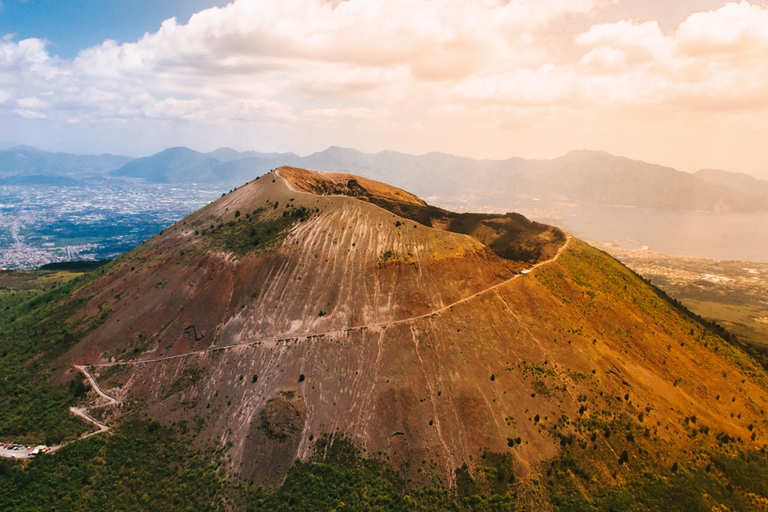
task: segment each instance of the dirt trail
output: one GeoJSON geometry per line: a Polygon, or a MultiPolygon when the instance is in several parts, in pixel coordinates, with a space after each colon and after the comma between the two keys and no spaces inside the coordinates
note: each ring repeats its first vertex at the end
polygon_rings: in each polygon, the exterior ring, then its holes
{"type": "MultiPolygon", "coordinates": [[[[263,338],[245,343],[241,343],[218,347],[212,347],[202,350],[158,358],[132,361],[117,361],[106,363],[96,363],[88,366],[95,367],[108,367],[122,365],[137,365],[161,362],[196,355],[204,355],[211,352],[231,349],[237,347],[258,345],[263,343],[304,338],[321,337],[366,328],[378,328],[385,329],[391,326],[410,323],[414,321],[436,316],[448,311],[455,306],[466,302],[486,293],[494,291],[517,279],[524,277],[544,265],[556,261],[570,244],[572,237],[568,234],[566,240],[553,257],[547,260],[539,262],[524,271],[525,273],[517,274],[506,280],[437,309],[424,314],[393,321],[351,326],[343,329],[312,333],[305,333],[298,336],[278,336],[263,338]]],[[[116,403],[119,401],[102,392],[95,384],[93,377],[86,371],[84,366],[74,366],[84,373],[100,395],[116,403]]]]}
{"type": "MultiPolygon", "coordinates": [[[[80,439],[85,439],[95,435],[103,433],[110,430],[109,426],[97,420],[90,415],[85,408],[70,407],[70,412],[75,415],[95,425],[98,430],[81,435],[80,439]]],[[[84,365],[73,365],[78,371],[84,374],[91,384],[93,388],[98,394],[109,402],[107,405],[116,405],[122,403],[119,400],[105,393],[98,385],[93,377],[84,365]]],[[[21,450],[0,449],[0,457],[20,459],[30,459],[36,456],[35,447],[20,449],[21,450]]],[[[52,453],[65,446],[70,443],[63,443],[46,448],[45,453],[52,453]]]]}
{"type": "Polygon", "coordinates": [[[70,412],[75,415],[80,417],[96,425],[99,429],[98,431],[87,433],[81,436],[81,440],[92,436],[98,434],[108,431],[109,427],[95,419],[87,413],[85,409],[81,408],[70,407],[70,412]]]}
{"type": "MultiPolygon", "coordinates": [[[[115,398],[105,393],[98,385],[96,381],[92,375],[88,372],[87,368],[83,365],[73,365],[78,371],[84,374],[89,381],[93,389],[102,397],[109,401],[109,405],[116,405],[122,403],[115,398]]],[[[90,421],[96,421],[91,418],[90,421]]],[[[87,419],[91,417],[85,418],[87,419]]]]}
{"type": "MultiPolygon", "coordinates": [[[[85,439],[92,436],[106,432],[110,430],[109,426],[97,420],[91,416],[85,408],[70,407],[70,412],[75,415],[84,419],[94,424],[99,430],[84,434],[79,439],[85,439]]],[[[73,365],[74,368],[83,373],[90,383],[94,391],[100,396],[109,402],[101,406],[120,405],[121,401],[105,393],[99,386],[95,379],[90,373],[84,365],[73,365]]],[[[60,446],[52,447],[51,452],[60,447],[60,446]]]]}

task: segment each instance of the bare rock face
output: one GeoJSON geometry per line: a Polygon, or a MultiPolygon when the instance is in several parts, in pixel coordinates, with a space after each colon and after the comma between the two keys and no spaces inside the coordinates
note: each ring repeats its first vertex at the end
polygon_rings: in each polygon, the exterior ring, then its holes
{"type": "Polygon", "coordinates": [[[417,469],[424,460],[448,484],[466,463],[470,468],[487,452],[504,461],[504,481],[528,475],[533,467],[557,455],[566,443],[588,445],[596,474],[612,475],[619,453],[638,449],[630,438],[683,452],[709,434],[692,433],[691,416],[700,430],[742,439],[745,445],[763,443],[756,433],[768,431],[768,375],[761,366],[677,308],[612,258],[554,229],[512,214],[498,216],[455,214],[434,208],[404,191],[355,176],[283,168],[259,178],[193,214],[114,263],[73,298],[84,305],[70,320],[77,327],[99,317],[99,324],[61,360],[95,365],[92,373],[108,382],[120,370],[121,394],[139,412],[165,422],[191,421],[199,443],[217,442],[227,447],[230,469],[255,485],[279,483],[295,459],[310,457],[321,435],[341,433],[373,454],[381,452],[397,467],[417,469]],[[598,434],[621,424],[622,436],[598,434]]]}
{"type": "Polygon", "coordinates": [[[276,398],[269,399],[251,423],[243,448],[241,477],[257,485],[278,484],[292,463],[300,443],[306,422],[306,406],[302,396],[295,391],[283,391],[276,398]]]}

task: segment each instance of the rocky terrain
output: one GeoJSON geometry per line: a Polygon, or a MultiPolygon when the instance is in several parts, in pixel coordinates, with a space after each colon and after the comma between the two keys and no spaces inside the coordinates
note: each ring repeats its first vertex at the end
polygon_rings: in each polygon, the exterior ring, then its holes
{"type": "MultiPolygon", "coordinates": [[[[231,467],[249,481],[278,483],[295,459],[310,456],[315,438],[342,432],[372,452],[384,452],[396,465],[409,467],[434,460],[434,472],[450,484],[457,470],[489,451],[510,454],[518,477],[527,478],[539,464],[558,455],[563,436],[588,435],[589,427],[624,416],[662,447],[699,446],[684,419],[694,416],[711,431],[746,440],[763,429],[765,370],[679,311],[611,258],[576,240],[568,242],[554,230],[542,227],[538,235],[555,249],[524,261],[503,258],[475,237],[443,230],[451,224],[437,218],[433,227],[394,214],[374,203],[392,201],[424,209],[429,207],[412,195],[357,178],[281,168],[231,193],[169,229],[130,254],[77,294],[88,300],[71,322],[109,312],[104,322],[60,360],[93,365],[95,375],[148,414],[164,422],[191,420],[199,426],[199,437],[230,443],[231,467]]],[[[602,437],[592,441],[601,459],[597,470],[611,476],[626,442],[602,437]]],[[[643,460],[643,450],[627,456],[643,460]]]]}
{"type": "Polygon", "coordinates": [[[695,485],[690,500],[710,499],[714,506],[755,505],[763,496],[739,479],[752,456],[765,443],[768,375],[755,353],[727,339],[606,254],[558,230],[514,214],[456,214],[430,206],[406,191],[356,176],[282,167],[240,187],[167,229],[123,257],[36,301],[67,322],[61,341],[47,341],[48,320],[29,325],[29,337],[49,345],[51,379],[71,388],[85,371],[95,379],[82,406],[97,421],[117,430],[135,420],[153,421],[139,432],[178,432],[201,450],[213,447],[220,474],[251,489],[266,509],[272,506],[258,486],[293,486],[286,500],[318,485],[318,474],[301,481],[302,471],[331,467],[393,467],[413,490],[435,485],[461,498],[485,493],[537,509],[575,510],[664,495],[695,485]],[[356,462],[355,449],[369,462],[356,462]]]}

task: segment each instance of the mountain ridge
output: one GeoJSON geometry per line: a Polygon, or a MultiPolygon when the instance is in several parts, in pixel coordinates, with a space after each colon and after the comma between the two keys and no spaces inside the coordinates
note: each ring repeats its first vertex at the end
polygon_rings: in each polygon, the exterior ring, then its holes
{"type": "Polygon", "coordinates": [[[63,357],[62,363],[90,364],[103,391],[147,403],[140,409],[164,422],[201,417],[201,440],[222,436],[231,442],[231,469],[250,482],[277,483],[296,457],[306,459],[312,452],[313,438],[340,430],[372,452],[383,451],[398,465],[434,459],[433,474],[450,484],[463,464],[473,466],[485,450],[508,455],[517,478],[528,479],[571,438],[595,447],[594,463],[602,479],[627,468],[618,456],[625,450],[632,466],[649,468],[681,455],[675,445],[694,450],[718,444],[715,433],[748,440],[755,425],[768,429],[760,404],[768,404],[768,378],[763,367],[672,306],[618,262],[576,240],[547,238],[556,250],[534,262],[502,258],[473,226],[470,235],[445,230],[451,223],[422,224],[383,208],[348,184],[352,178],[365,190],[365,179],[314,172],[313,177],[329,186],[311,188],[315,193],[292,190],[286,180],[303,181],[283,167],[228,194],[133,251],[77,295],[87,303],[70,321],[87,321],[109,311],[104,321],[63,357]],[[648,432],[648,440],[588,439],[598,424],[613,430],[618,419],[634,432],[648,432]],[[684,418],[693,416],[712,431],[693,440],[684,418]]]}
{"type": "Polygon", "coordinates": [[[479,160],[437,152],[415,155],[392,151],[371,153],[335,146],[303,157],[292,153],[239,152],[225,147],[204,154],[184,147],[169,148],[153,155],[139,158],[117,157],[112,155],[84,156],[50,153],[20,146],[0,152],[0,175],[10,183],[56,183],[55,179],[40,176],[67,176],[76,180],[78,171],[85,170],[94,176],[131,177],[155,183],[181,184],[200,183],[227,188],[240,185],[257,175],[283,165],[349,173],[395,184],[422,196],[455,196],[462,193],[497,196],[502,190],[510,203],[538,201],[547,204],[569,203],[655,208],[684,211],[740,212],[768,212],[768,182],[742,174],[719,171],[716,178],[712,171],[704,170],[691,174],[671,168],[613,155],[603,151],[575,150],[551,160],[527,160],[517,157],[501,160],[479,160]]]}

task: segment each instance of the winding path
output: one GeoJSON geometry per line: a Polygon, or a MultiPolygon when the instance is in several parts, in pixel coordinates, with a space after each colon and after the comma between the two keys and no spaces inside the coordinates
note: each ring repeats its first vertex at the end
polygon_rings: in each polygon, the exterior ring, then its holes
{"type": "MultiPolygon", "coordinates": [[[[93,376],[92,376],[84,365],[73,365],[74,368],[85,375],[85,376],[89,381],[94,390],[102,397],[109,401],[109,405],[116,405],[122,402],[104,392],[99,386],[93,376]]],[[[87,419],[96,423],[99,423],[89,417],[87,419]]]]}
{"type": "MultiPolygon", "coordinates": [[[[91,432],[84,433],[79,439],[85,439],[95,435],[104,433],[110,430],[109,426],[92,417],[85,408],[74,407],[70,407],[70,412],[75,415],[95,425],[98,430],[91,432]]],[[[0,448],[0,457],[18,459],[31,459],[37,455],[36,449],[41,447],[26,447],[14,450],[7,448],[0,448]]],[[[107,405],[116,405],[121,403],[121,401],[109,395],[103,391],[85,366],[81,365],[73,365],[74,368],[83,373],[91,384],[93,389],[102,397],[108,401],[107,405]]],[[[70,443],[63,443],[61,444],[47,447],[43,453],[52,453],[70,443]]]]}
{"type": "MultiPolygon", "coordinates": [[[[107,367],[125,365],[137,365],[161,362],[197,355],[203,355],[210,352],[228,350],[237,347],[258,345],[267,342],[275,342],[283,340],[318,337],[367,328],[380,328],[385,329],[392,326],[408,323],[442,314],[457,305],[464,303],[484,294],[494,291],[519,278],[529,275],[532,271],[557,260],[569,245],[572,239],[571,235],[566,235],[566,240],[552,258],[537,263],[520,273],[515,275],[510,278],[435,310],[419,315],[398,320],[359,325],[334,330],[315,333],[305,333],[298,336],[276,336],[264,338],[253,341],[217,347],[210,347],[202,350],[169,356],[165,356],[157,358],[131,361],[117,361],[105,363],[95,363],[87,366],[92,367],[107,367]]],[[[118,404],[115,399],[100,391],[93,378],[87,371],[84,365],[75,365],[76,368],[84,373],[100,395],[118,404]]]]}
{"type": "Polygon", "coordinates": [[[91,436],[105,432],[109,430],[109,428],[107,425],[100,422],[88,414],[84,408],[80,408],[70,407],[70,412],[75,415],[80,417],[96,425],[99,429],[98,431],[87,433],[82,435],[80,439],[84,439],[91,436]]]}
{"type": "MultiPolygon", "coordinates": [[[[73,364],[72,366],[86,377],[94,390],[98,395],[108,402],[102,406],[119,405],[122,401],[108,394],[101,389],[92,374],[88,371],[88,367],[108,367],[122,365],[137,365],[161,362],[196,355],[203,355],[210,352],[225,350],[237,347],[257,345],[266,342],[275,342],[281,340],[317,337],[364,328],[378,328],[385,329],[391,326],[410,323],[415,321],[442,314],[455,306],[469,301],[488,292],[492,292],[529,273],[542,266],[557,260],[570,244],[572,237],[566,234],[566,240],[552,258],[539,262],[508,279],[437,309],[424,314],[393,321],[380,322],[317,333],[306,333],[299,336],[279,336],[264,338],[246,343],[234,344],[221,347],[210,347],[203,350],[151,359],[90,364],[73,364]]],[[[84,434],[79,439],[83,439],[109,431],[110,427],[92,417],[85,408],[70,407],[71,413],[95,425],[98,430],[84,434]]],[[[12,452],[4,449],[0,449],[0,457],[27,458],[33,458],[32,449],[12,452]]],[[[295,189],[289,181],[277,174],[288,186],[293,191],[300,193],[306,193],[295,189]]],[[[69,443],[49,447],[47,452],[53,452],[69,443]]]]}

